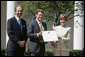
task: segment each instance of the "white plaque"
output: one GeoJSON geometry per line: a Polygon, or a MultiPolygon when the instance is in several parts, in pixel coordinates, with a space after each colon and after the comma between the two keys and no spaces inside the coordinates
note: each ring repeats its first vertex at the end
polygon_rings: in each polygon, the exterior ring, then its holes
{"type": "Polygon", "coordinates": [[[44,42],[54,41],[58,41],[58,37],[57,36],[56,31],[43,31],[42,34],[44,42]]]}

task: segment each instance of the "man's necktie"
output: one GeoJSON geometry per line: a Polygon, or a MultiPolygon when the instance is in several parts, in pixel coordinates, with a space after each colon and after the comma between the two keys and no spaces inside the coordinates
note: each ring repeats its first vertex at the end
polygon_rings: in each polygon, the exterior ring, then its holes
{"type": "MultiPolygon", "coordinates": [[[[40,32],[44,31],[44,29],[41,23],[40,24],[39,22],[40,32]]],[[[43,44],[44,43],[43,38],[40,38],[40,42],[43,44]]]]}
{"type": "Polygon", "coordinates": [[[22,23],[20,18],[19,20],[18,20],[21,31],[22,31],[22,23]]]}
{"type": "Polygon", "coordinates": [[[41,32],[45,30],[44,29],[41,23],[39,23],[40,30],[41,32]]]}

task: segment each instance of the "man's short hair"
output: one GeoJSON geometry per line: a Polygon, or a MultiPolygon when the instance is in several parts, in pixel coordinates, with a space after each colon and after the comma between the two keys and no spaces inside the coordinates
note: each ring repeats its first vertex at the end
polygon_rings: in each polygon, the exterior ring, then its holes
{"type": "Polygon", "coordinates": [[[16,8],[19,7],[21,7],[23,12],[23,7],[21,5],[17,5],[15,8],[15,12],[16,12],[16,8]]]}
{"type": "Polygon", "coordinates": [[[34,14],[38,14],[38,12],[42,12],[44,15],[44,11],[42,9],[38,9],[36,13],[34,14]]]}

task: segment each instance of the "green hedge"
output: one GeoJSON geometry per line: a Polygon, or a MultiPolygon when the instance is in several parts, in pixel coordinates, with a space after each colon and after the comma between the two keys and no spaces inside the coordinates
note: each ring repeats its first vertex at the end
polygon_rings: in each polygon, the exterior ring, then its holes
{"type": "MultiPolygon", "coordinates": [[[[80,51],[82,50],[72,50],[68,53],[71,55],[68,56],[84,56],[84,50],[80,51]]],[[[53,53],[54,52],[50,49],[47,49],[45,53],[45,56],[54,56],[53,53]]],[[[1,48],[1,56],[7,56],[7,52],[5,48],[1,48]]],[[[27,51],[25,51],[25,56],[29,56],[29,52],[27,51]]]]}
{"type": "Polygon", "coordinates": [[[72,50],[68,53],[71,55],[68,56],[84,56],[84,50],[80,51],[82,50],[72,50]]]}
{"type": "Polygon", "coordinates": [[[5,48],[1,48],[1,56],[6,56],[7,54],[7,50],[5,48]]]}

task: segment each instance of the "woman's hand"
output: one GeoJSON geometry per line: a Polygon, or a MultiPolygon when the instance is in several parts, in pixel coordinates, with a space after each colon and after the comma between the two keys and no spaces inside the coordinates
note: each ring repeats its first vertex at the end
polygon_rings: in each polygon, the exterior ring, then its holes
{"type": "Polygon", "coordinates": [[[58,40],[62,40],[62,38],[60,37],[58,37],[58,40]]]}
{"type": "Polygon", "coordinates": [[[51,45],[54,46],[55,45],[54,41],[50,41],[51,45]]]}

